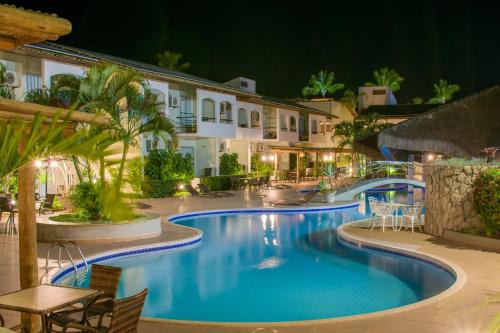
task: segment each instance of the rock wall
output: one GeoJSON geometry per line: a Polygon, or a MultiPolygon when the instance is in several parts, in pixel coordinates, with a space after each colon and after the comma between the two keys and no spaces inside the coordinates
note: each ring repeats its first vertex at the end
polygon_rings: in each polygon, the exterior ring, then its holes
{"type": "Polygon", "coordinates": [[[473,206],[473,183],[479,173],[489,167],[481,166],[461,166],[439,165],[426,165],[424,169],[426,188],[425,203],[426,207],[425,220],[425,232],[438,236],[443,236],[444,230],[458,231],[472,227],[477,228],[482,228],[479,214],[476,213],[473,206]]]}

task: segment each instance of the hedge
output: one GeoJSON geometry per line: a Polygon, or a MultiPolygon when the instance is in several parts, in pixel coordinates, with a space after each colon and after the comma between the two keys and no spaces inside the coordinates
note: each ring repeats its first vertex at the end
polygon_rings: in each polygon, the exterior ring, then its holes
{"type": "Polygon", "coordinates": [[[476,179],[474,183],[473,196],[474,208],[481,216],[481,220],[484,225],[486,233],[489,236],[500,235],[500,168],[492,168],[482,172],[476,179]]]}
{"type": "Polygon", "coordinates": [[[171,180],[166,181],[160,180],[144,180],[141,185],[142,194],[146,198],[161,198],[173,195],[176,191],[177,181],[171,180]]]}
{"type": "Polygon", "coordinates": [[[208,176],[206,177],[200,177],[200,183],[208,186],[211,191],[231,190],[232,184],[231,180],[231,176],[208,176]]]}

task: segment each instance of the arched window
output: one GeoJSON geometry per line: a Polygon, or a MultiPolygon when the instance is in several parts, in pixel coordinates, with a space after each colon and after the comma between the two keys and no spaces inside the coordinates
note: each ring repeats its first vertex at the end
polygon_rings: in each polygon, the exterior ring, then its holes
{"type": "Polygon", "coordinates": [[[318,134],[318,127],[317,122],[314,118],[311,122],[311,133],[314,134],[318,134]]]}
{"type": "Polygon", "coordinates": [[[260,126],[260,113],[257,111],[253,110],[252,112],[251,110],[251,128],[259,128],[260,126]]]}
{"type": "Polygon", "coordinates": [[[297,128],[296,119],[294,116],[291,116],[289,122],[289,127],[290,131],[295,132],[296,132],[297,128]]]}
{"type": "Polygon", "coordinates": [[[241,107],[238,111],[238,127],[247,128],[248,128],[248,117],[246,109],[242,108],[241,107]]]}
{"type": "Polygon", "coordinates": [[[325,134],[325,123],[322,121],[320,121],[320,134],[325,134]]]}
{"type": "Polygon", "coordinates": [[[232,123],[233,120],[232,115],[232,108],[231,103],[227,102],[221,102],[220,105],[220,122],[223,123],[232,123]]]}
{"type": "Polygon", "coordinates": [[[284,131],[288,131],[288,126],[287,119],[286,115],[282,114],[280,116],[280,129],[284,131]]]}
{"type": "Polygon", "coordinates": [[[156,96],[156,102],[158,111],[162,112],[162,113],[166,114],[166,95],[161,91],[157,89],[151,89],[151,93],[156,96]]]}
{"type": "Polygon", "coordinates": [[[216,122],[215,106],[215,102],[212,99],[206,98],[202,100],[202,121],[207,122],[216,122]]]}

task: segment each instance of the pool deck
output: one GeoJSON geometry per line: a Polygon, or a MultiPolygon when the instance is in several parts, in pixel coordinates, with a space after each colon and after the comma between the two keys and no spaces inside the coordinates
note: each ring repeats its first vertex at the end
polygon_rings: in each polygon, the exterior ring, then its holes
{"type": "MultiPolygon", "coordinates": [[[[344,227],[343,231],[347,234],[367,242],[384,244],[440,257],[460,267],[467,276],[464,287],[451,295],[416,307],[358,317],[354,317],[310,322],[279,324],[249,324],[221,325],[201,323],[195,325],[185,322],[168,322],[144,318],[139,325],[139,332],[195,332],[200,333],[249,332],[272,333],[289,332],[390,333],[394,332],[443,333],[455,332],[460,333],[478,333],[486,332],[489,325],[500,312],[500,304],[487,303],[491,294],[500,293],[500,253],[469,247],[416,232],[371,231],[362,223],[356,223],[344,227]]],[[[179,213],[218,209],[222,209],[267,207],[266,202],[270,200],[303,196],[294,189],[270,191],[267,197],[263,199],[254,193],[237,194],[227,198],[174,198],[139,200],[153,207],[144,211],[170,216],[179,213]]],[[[18,236],[0,234],[0,271],[2,275],[0,286],[0,295],[19,289],[18,236]]],[[[193,231],[173,224],[163,224],[163,234],[153,239],[114,243],[100,243],[86,244],[82,246],[85,255],[89,256],[126,247],[134,247],[152,243],[175,241],[193,236],[193,231]]],[[[47,243],[38,243],[40,276],[45,273],[45,256],[47,247],[47,243]]],[[[0,310],[6,321],[7,327],[19,324],[19,317],[17,313],[0,310]]],[[[310,206],[321,206],[318,202],[310,206]]],[[[53,270],[58,267],[52,264],[53,270]]]]}

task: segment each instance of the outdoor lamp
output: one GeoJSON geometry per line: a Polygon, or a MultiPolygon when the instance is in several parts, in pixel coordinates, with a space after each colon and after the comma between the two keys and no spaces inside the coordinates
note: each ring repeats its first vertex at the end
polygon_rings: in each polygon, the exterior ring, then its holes
{"type": "Polygon", "coordinates": [[[42,167],[43,163],[43,162],[39,160],[35,160],[34,165],[35,163],[35,166],[39,168],[42,167]]]}
{"type": "Polygon", "coordinates": [[[178,186],[178,190],[184,190],[185,188],[184,184],[179,184],[178,186]]]}
{"type": "Polygon", "coordinates": [[[428,154],[427,155],[427,161],[433,161],[435,158],[434,154],[430,153],[428,154]]]}
{"type": "Polygon", "coordinates": [[[261,158],[262,161],[266,161],[267,160],[267,156],[263,155],[261,158]]]}
{"type": "Polygon", "coordinates": [[[57,160],[50,160],[49,162],[49,166],[52,167],[56,167],[58,164],[57,160]]]}
{"type": "Polygon", "coordinates": [[[269,161],[274,161],[275,158],[274,155],[271,155],[268,157],[269,161]]]}

